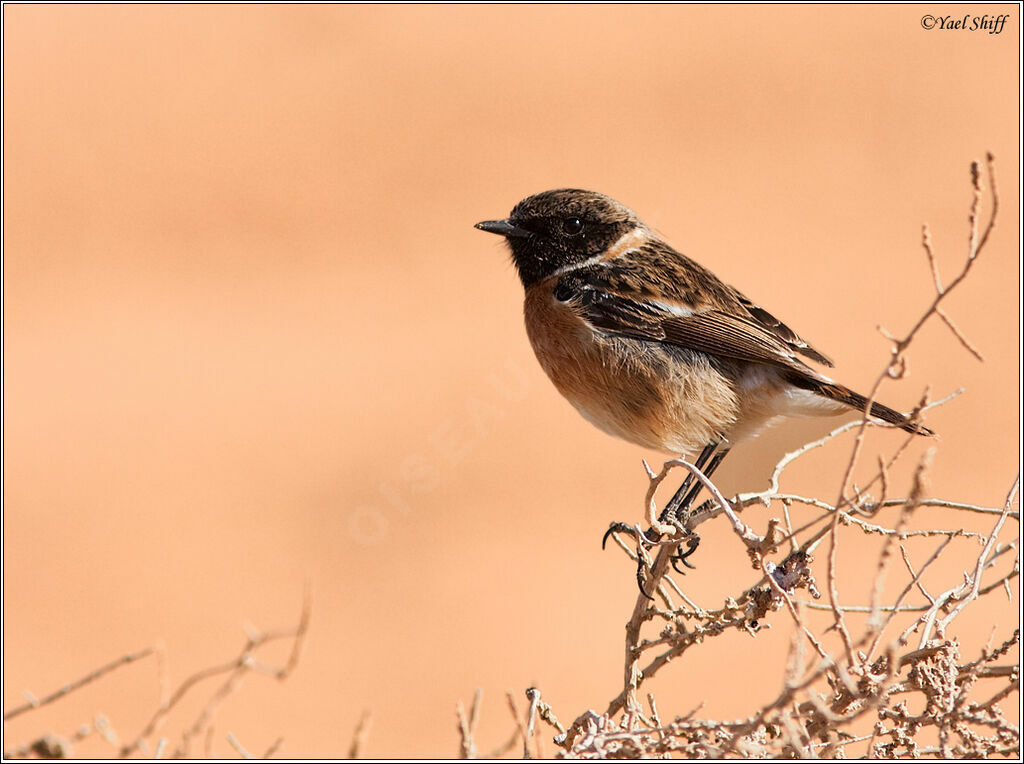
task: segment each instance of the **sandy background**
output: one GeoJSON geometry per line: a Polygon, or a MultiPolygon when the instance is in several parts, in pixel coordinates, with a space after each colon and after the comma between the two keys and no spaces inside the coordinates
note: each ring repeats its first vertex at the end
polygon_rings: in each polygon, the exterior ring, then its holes
{"type": "MultiPolygon", "coordinates": [[[[926,328],[912,352],[911,377],[885,387],[885,401],[909,409],[928,385],[938,397],[962,386],[969,392],[928,419],[942,435],[931,476],[932,495],[999,505],[1017,469],[1019,412],[1017,62],[1019,19],[1016,6],[946,7],[944,14],[1011,13],[1003,34],[921,29],[925,7],[750,8],[78,7],[4,7],[4,708],[17,704],[26,687],[39,696],[121,654],[161,641],[172,681],[231,657],[243,641],[242,623],[282,627],[296,621],[305,579],[314,587],[313,623],[301,665],[285,685],[255,676],[219,713],[214,753],[230,754],[224,731],[260,752],[282,735],[284,755],[343,756],[362,709],[374,712],[367,756],[452,755],[457,749],[453,704],[484,688],[483,747],[499,744],[512,728],[501,693],[537,685],[566,721],[620,691],[622,630],[636,592],[630,563],[598,545],[609,520],[641,518],[644,452],[592,429],[557,395],[534,360],[521,323],[521,289],[499,240],[471,228],[475,221],[503,216],[524,195],[563,185],[597,189],[628,203],[675,244],[767,307],[837,361],[836,377],[856,388],[868,388],[889,353],[876,325],[905,332],[934,291],[919,243],[921,222],[930,222],[944,271],[951,276],[965,252],[969,162],[990,150],[998,157],[1004,210],[990,250],[948,308],[987,359],[978,364],[937,324],[926,328]]],[[[756,642],[732,633],[668,672],[657,687],[663,712],[740,717],[777,692],[790,625],[782,613],[756,642]]],[[[158,701],[157,665],[149,660],[5,728],[4,748],[48,730],[66,734],[101,710],[124,737],[137,730],[158,701]]],[[[754,583],[747,561],[724,527],[708,527],[688,591],[710,606],[754,583]]],[[[725,492],[758,488],[782,451],[837,424],[796,424],[735,452],[720,474],[725,492]]],[[[791,490],[834,498],[845,445],[792,472],[791,490]]],[[[865,568],[853,533],[841,581],[855,601],[865,568]]],[[[172,732],[197,714],[200,695],[167,725],[172,732]]],[[[964,638],[1006,617],[1005,602],[964,638]]],[[[898,440],[877,437],[872,454],[898,440]]],[[[96,741],[79,753],[109,751],[96,741]]]]}

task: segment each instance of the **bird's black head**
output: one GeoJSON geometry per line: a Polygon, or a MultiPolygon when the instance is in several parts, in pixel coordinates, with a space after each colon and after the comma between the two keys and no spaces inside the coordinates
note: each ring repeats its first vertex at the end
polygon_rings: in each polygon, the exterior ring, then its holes
{"type": "Polygon", "coordinates": [[[524,287],[528,287],[560,269],[598,257],[625,234],[644,225],[633,212],[609,197],[595,192],[575,189],[559,189],[540,193],[519,201],[506,220],[484,221],[476,224],[476,228],[505,236],[524,287]]]}

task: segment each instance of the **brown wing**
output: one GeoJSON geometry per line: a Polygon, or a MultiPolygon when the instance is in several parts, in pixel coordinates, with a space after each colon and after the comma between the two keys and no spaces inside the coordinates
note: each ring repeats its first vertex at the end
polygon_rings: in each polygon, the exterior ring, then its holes
{"type": "Polygon", "coordinates": [[[583,319],[596,328],[609,333],[633,338],[666,343],[714,355],[785,367],[803,373],[813,373],[795,354],[795,349],[767,327],[751,318],[718,309],[708,308],[686,314],[687,308],[681,305],[676,309],[670,304],[629,294],[615,293],[597,287],[587,281],[586,273],[576,272],[562,277],[554,289],[555,297],[569,306],[583,319]]]}
{"type": "Polygon", "coordinates": [[[767,311],[754,303],[737,290],[732,289],[739,302],[751,317],[782,340],[796,352],[828,367],[835,366],[830,358],[816,350],[786,325],[767,311]]]}
{"type": "Polygon", "coordinates": [[[594,287],[612,294],[639,300],[664,299],[670,302],[699,310],[706,309],[717,310],[738,320],[743,319],[775,337],[792,351],[829,367],[834,365],[829,358],[815,349],[781,321],[734,288],[726,284],[705,267],[678,252],[662,241],[653,239],[643,245],[623,254],[598,268],[577,272],[578,276],[594,287]]]}

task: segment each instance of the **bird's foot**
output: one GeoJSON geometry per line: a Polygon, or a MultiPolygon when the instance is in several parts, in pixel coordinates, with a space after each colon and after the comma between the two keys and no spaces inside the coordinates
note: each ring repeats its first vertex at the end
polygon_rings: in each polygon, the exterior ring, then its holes
{"type": "Polygon", "coordinates": [[[700,542],[700,537],[688,527],[687,522],[690,518],[689,505],[680,508],[671,503],[662,510],[658,520],[662,523],[674,526],[677,530],[674,540],[679,540],[680,544],[670,559],[673,568],[679,573],[686,574],[679,567],[679,563],[690,569],[695,569],[694,565],[689,562],[688,558],[694,554],[700,542]]]}
{"type": "Polygon", "coordinates": [[[653,528],[649,528],[641,533],[638,527],[621,522],[612,522],[602,538],[602,550],[606,549],[606,542],[613,534],[620,533],[633,535],[639,543],[642,535],[644,545],[648,548],[658,543],[661,537],[653,528]]]}
{"type": "Polygon", "coordinates": [[[687,560],[696,550],[700,541],[699,536],[687,527],[684,521],[679,519],[676,512],[665,510],[659,518],[659,522],[673,527],[676,532],[666,536],[653,528],[641,531],[639,527],[620,522],[612,522],[601,540],[603,550],[609,537],[617,533],[628,534],[634,537],[637,543],[637,569],[636,576],[638,588],[641,594],[648,599],[654,599],[647,591],[646,583],[650,578],[650,560],[646,552],[653,547],[666,544],[680,544],[670,558],[670,562],[675,570],[682,574],[686,573],[679,568],[679,563],[691,569],[696,568],[687,560]]]}
{"type": "Polygon", "coordinates": [[[700,543],[700,537],[693,530],[687,530],[688,535],[676,550],[676,551],[670,559],[673,569],[678,573],[685,574],[685,571],[681,570],[677,565],[681,564],[690,569],[695,569],[695,566],[688,561],[688,558],[693,555],[700,543]],[[685,550],[682,548],[685,544],[685,550]]]}

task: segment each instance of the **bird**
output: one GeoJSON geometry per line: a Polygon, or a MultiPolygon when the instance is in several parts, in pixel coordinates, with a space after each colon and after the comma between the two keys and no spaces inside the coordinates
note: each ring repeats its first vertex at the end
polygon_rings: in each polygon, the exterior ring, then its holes
{"type": "MultiPolygon", "coordinates": [[[[826,416],[858,411],[921,436],[935,434],[914,419],[867,398],[814,369],[810,363],[832,368],[833,362],[773,315],[694,260],[673,248],[626,206],[599,192],[567,188],[535,193],[516,204],[507,218],[477,222],[475,228],[504,237],[525,292],[524,315],[528,337],[539,363],[556,388],[583,417],[607,433],[649,449],[685,456],[699,455],[694,463],[709,477],[732,447],[755,437],[768,426],[786,417],[826,416]]],[[[690,503],[701,485],[684,484],[669,503],[675,512],[690,503]]]]}

